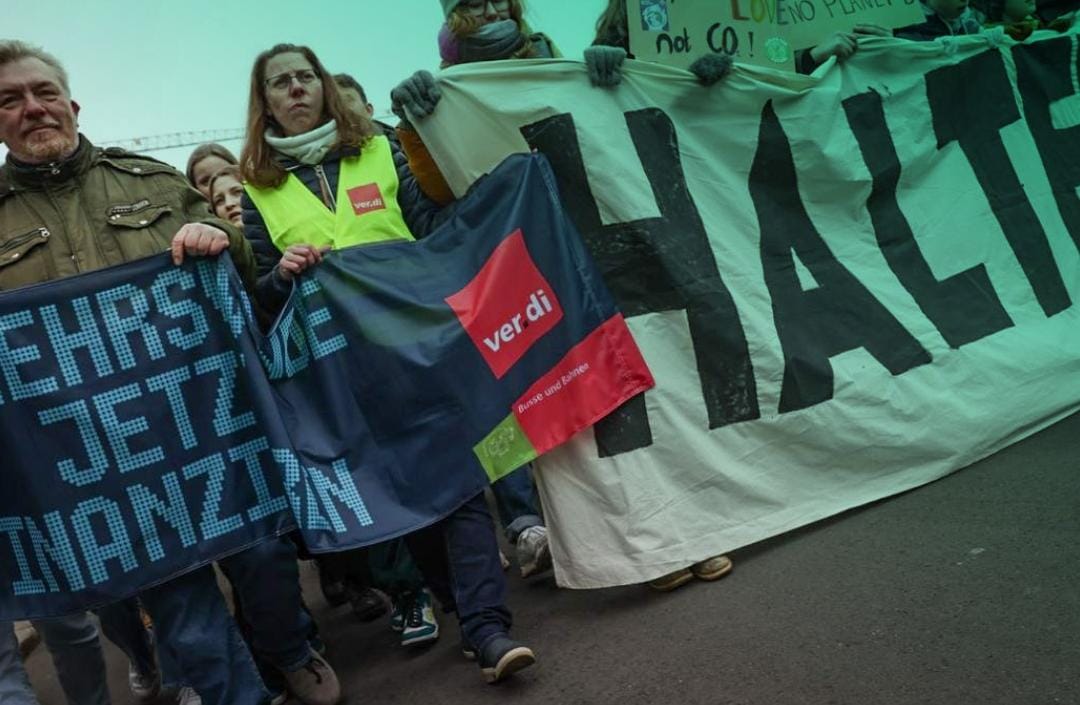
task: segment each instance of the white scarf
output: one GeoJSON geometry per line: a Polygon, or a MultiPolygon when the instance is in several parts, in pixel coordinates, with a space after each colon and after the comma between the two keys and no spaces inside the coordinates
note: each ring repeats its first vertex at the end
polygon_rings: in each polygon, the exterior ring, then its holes
{"type": "Polygon", "coordinates": [[[313,165],[320,164],[330,150],[337,142],[338,135],[336,122],[331,120],[321,126],[307,132],[288,137],[281,137],[274,134],[268,129],[264,135],[266,142],[277,152],[306,165],[313,165]]]}

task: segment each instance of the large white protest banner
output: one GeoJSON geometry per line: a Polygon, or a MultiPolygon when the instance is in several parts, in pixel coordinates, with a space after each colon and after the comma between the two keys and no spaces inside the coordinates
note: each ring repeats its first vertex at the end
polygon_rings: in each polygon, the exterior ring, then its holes
{"type": "Polygon", "coordinates": [[[846,64],[828,63],[810,77],[744,66],[710,89],[700,86],[688,72],[630,61],[616,90],[591,88],[581,65],[570,62],[513,62],[457,67],[440,75],[443,101],[419,129],[457,194],[508,154],[536,148],[551,159],[563,198],[657,379],[657,387],[541,461],[536,474],[548,517],[558,582],[576,588],[639,582],[939,478],[1029,435],[1080,408],[1080,195],[1080,99],[1077,36],[1043,33],[1024,45],[978,37],[926,43],[873,38],[846,64]]]}

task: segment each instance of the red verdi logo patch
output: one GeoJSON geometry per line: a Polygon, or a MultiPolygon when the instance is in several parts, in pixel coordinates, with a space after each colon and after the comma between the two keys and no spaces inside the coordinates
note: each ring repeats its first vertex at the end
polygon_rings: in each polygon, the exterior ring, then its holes
{"type": "Polygon", "coordinates": [[[516,230],[497,247],[474,279],[464,288],[446,299],[496,377],[501,378],[528,350],[532,345],[562,319],[562,309],[550,286],[530,257],[520,230],[516,230]]]}
{"type": "Polygon", "coordinates": [[[376,182],[351,188],[346,192],[356,215],[362,215],[370,211],[385,209],[385,204],[379,188],[376,182]]]}

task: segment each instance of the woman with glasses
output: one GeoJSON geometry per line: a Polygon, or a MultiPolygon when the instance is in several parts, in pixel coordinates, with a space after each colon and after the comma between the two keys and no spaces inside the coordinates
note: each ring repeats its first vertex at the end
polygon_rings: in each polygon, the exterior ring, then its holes
{"type": "MultiPolygon", "coordinates": [[[[246,193],[242,201],[242,221],[256,256],[259,276],[255,293],[262,307],[278,311],[288,296],[295,278],[319,263],[330,249],[423,237],[449,214],[422,194],[403,156],[363,113],[348,109],[331,74],[308,47],[281,43],[258,55],[251,73],[246,142],[240,159],[246,193]]],[[[466,656],[478,659],[484,678],[492,683],[534,663],[533,651],[509,638],[511,615],[505,604],[506,589],[492,520],[481,493],[440,522],[407,536],[406,542],[428,585],[446,610],[458,613],[466,656]]]]}

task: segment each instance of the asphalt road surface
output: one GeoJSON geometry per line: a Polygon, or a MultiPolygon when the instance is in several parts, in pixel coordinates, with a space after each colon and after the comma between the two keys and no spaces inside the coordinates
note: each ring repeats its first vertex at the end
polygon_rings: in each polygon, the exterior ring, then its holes
{"type": "MultiPolygon", "coordinates": [[[[549,576],[525,582],[510,572],[510,605],[516,615],[514,634],[537,651],[538,664],[496,687],[484,684],[476,666],[461,658],[456,623],[444,617],[442,639],[432,647],[414,651],[400,646],[386,619],[365,625],[344,609],[330,609],[317,593],[309,572],[304,588],[351,704],[462,704],[865,705],[1080,705],[1080,414],[943,480],[734,553],[735,571],[717,583],[695,582],[666,595],[637,586],[591,591],[560,590],[549,576]]],[[[26,662],[43,705],[64,704],[45,648],[39,646],[26,662]]],[[[114,705],[135,703],[126,690],[126,666],[118,650],[106,644],[114,705]]]]}

